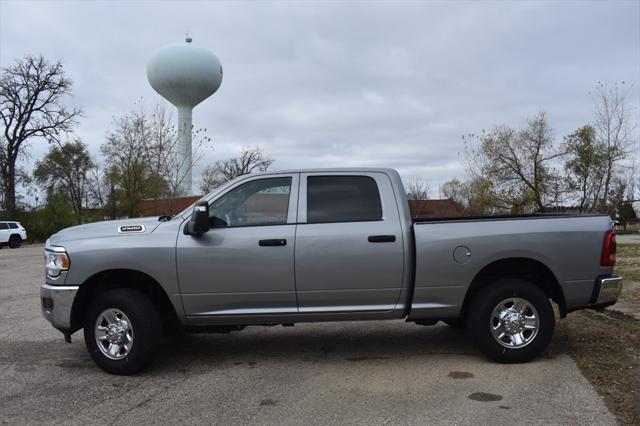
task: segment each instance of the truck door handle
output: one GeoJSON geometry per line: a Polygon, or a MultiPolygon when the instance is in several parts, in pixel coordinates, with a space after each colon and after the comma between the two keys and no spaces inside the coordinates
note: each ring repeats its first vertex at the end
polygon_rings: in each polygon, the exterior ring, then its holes
{"type": "Polygon", "coordinates": [[[263,247],[272,246],[286,246],[288,240],[284,239],[262,239],[264,240],[259,240],[258,244],[263,247]]]}
{"type": "Polygon", "coordinates": [[[396,240],[396,236],[394,235],[374,235],[368,237],[368,241],[372,243],[376,243],[395,242],[396,240]]]}

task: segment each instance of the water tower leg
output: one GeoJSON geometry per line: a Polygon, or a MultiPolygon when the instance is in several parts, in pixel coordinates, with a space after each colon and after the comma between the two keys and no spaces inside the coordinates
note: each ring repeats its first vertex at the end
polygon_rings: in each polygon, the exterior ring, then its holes
{"type": "Polygon", "coordinates": [[[178,106],[178,135],[177,158],[179,168],[178,177],[178,196],[187,196],[192,194],[192,108],[186,107],[178,106]]]}

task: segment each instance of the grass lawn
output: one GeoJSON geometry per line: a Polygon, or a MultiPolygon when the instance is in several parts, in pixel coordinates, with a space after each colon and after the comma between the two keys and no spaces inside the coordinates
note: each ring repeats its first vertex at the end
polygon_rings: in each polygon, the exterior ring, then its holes
{"type": "Polygon", "coordinates": [[[588,310],[571,313],[567,318],[558,322],[557,335],[555,342],[558,350],[565,351],[573,357],[583,373],[595,386],[609,408],[623,424],[640,425],[640,321],[633,315],[640,314],[640,244],[618,245],[618,259],[615,271],[624,277],[623,291],[617,304],[600,312],[588,310]]]}

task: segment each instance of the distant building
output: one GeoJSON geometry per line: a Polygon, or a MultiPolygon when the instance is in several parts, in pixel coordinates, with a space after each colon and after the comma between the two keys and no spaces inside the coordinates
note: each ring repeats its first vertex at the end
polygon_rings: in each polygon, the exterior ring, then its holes
{"type": "Polygon", "coordinates": [[[152,199],[144,200],[141,205],[141,210],[142,216],[161,216],[165,215],[172,216],[186,208],[202,197],[203,196],[185,196],[187,197],[182,197],[166,199],[152,199]]]}
{"type": "Polygon", "coordinates": [[[463,215],[464,207],[460,204],[450,199],[430,199],[426,200],[409,200],[409,205],[411,213],[412,219],[416,220],[447,217],[458,217],[463,215]]]}
{"type": "MultiPolygon", "coordinates": [[[[448,217],[458,217],[463,215],[464,208],[461,204],[449,199],[432,199],[428,200],[409,200],[411,215],[413,220],[448,217]]],[[[202,197],[200,196],[188,196],[170,199],[144,200],[141,206],[141,211],[143,216],[147,216],[174,215],[183,210],[202,197]]],[[[280,194],[265,194],[267,199],[268,205],[277,204],[277,199],[280,194]]]]}

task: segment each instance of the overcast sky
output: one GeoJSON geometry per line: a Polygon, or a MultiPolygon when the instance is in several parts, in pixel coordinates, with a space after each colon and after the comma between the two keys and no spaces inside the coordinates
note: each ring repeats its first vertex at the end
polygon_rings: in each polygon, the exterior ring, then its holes
{"type": "MultiPolygon", "coordinates": [[[[41,54],[52,60],[61,60],[74,84],[74,96],[68,103],[83,108],[84,115],[75,131],[96,155],[114,116],[133,109],[141,96],[148,108],[164,100],[149,87],[145,72],[147,59],[162,45],[183,41],[187,29],[196,44],[211,49],[219,57],[225,72],[220,91],[194,109],[194,127],[206,127],[215,144],[201,165],[236,155],[241,146],[260,145],[275,161],[275,168],[351,166],[385,166],[397,168],[405,178],[416,174],[431,179],[436,196],[438,184],[464,174],[464,147],[460,136],[502,123],[518,127],[539,111],[546,110],[557,139],[591,120],[593,104],[589,94],[597,82],[613,83],[623,81],[634,86],[629,100],[636,109],[640,101],[640,1],[407,2],[188,2],[12,1],[0,0],[0,65],[4,67],[25,54],[41,54]]],[[[46,145],[33,141],[31,163],[44,155],[46,145]]]]}

